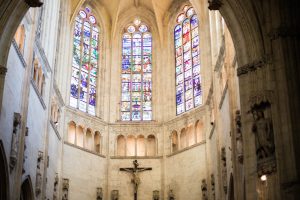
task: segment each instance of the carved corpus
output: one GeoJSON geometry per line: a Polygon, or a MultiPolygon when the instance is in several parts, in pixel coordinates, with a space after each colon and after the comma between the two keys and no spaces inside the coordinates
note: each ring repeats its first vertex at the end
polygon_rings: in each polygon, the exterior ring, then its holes
{"type": "Polygon", "coordinates": [[[255,137],[256,154],[257,160],[257,172],[259,177],[263,175],[270,174],[277,171],[276,170],[275,145],[274,140],[274,136],[272,120],[271,113],[271,103],[268,101],[262,101],[258,104],[254,104],[251,108],[251,112],[253,117],[253,121],[252,132],[254,133],[255,137]]]}
{"type": "Polygon", "coordinates": [[[236,141],[237,157],[238,160],[242,165],[243,161],[243,142],[242,131],[241,126],[242,128],[241,119],[241,114],[239,110],[236,111],[236,116],[235,120],[236,124],[236,141]]]}
{"type": "Polygon", "coordinates": [[[69,179],[63,179],[62,188],[62,200],[68,200],[68,196],[69,186],[69,179]]]}
{"type": "Polygon", "coordinates": [[[17,159],[19,146],[19,136],[21,121],[21,115],[18,113],[14,113],[13,128],[11,143],[10,160],[9,166],[11,171],[13,170],[17,163],[17,159]]]}
{"type": "Polygon", "coordinates": [[[226,195],[227,193],[227,170],[226,155],[226,150],[224,146],[221,150],[221,159],[222,167],[221,165],[222,173],[222,180],[223,188],[226,195]]]}
{"type": "Polygon", "coordinates": [[[97,191],[97,198],[95,199],[99,200],[102,200],[103,199],[103,195],[102,188],[100,187],[98,187],[96,193],[97,191]]]}
{"type": "Polygon", "coordinates": [[[119,191],[117,190],[112,190],[111,195],[111,200],[118,200],[119,196],[119,191]]]}
{"type": "Polygon", "coordinates": [[[40,152],[39,150],[38,154],[37,163],[36,178],[36,189],[35,187],[36,196],[37,196],[41,193],[42,183],[42,166],[43,156],[43,152],[40,152]]]}
{"type": "Polygon", "coordinates": [[[209,3],[208,9],[211,10],[219,10],[222,5],[222,1],[220,0],[208,0],[208,5],[209,3]]]}
{"type": "Polygon", "coordinates": [[[159,200],[159,192],[160,191],[157,190],[153,191],[153,200],[159,200]]]}
{"type": "Polygon", "coordinates": [[[59,178],[58,173],[56,173],[54,181],[53,197],[53,200],[57,200],[58,198],[58,191],[57,186],[58,188],[59,178]]]}
{"type": "Polygon", "coordinates": [[[203,178],[201,187],[202,193],[202,200],[208,200],[207,188],[207,184],[205,178],[204,180],[203,178]]]}

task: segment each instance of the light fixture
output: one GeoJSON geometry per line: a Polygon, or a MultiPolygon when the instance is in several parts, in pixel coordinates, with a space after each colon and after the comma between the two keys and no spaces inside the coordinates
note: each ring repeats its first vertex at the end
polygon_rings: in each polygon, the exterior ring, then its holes
{"type": "Polygon", "coordinates": [[[263,175],[260,177],[261,181],[266,181],[267,180],[267,176],[265,175],[263,175]]]}

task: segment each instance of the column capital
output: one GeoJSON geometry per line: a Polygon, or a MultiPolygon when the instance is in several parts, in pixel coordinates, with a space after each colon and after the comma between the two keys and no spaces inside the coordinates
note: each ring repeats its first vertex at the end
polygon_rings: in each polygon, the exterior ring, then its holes
{"type": "Polygon", "coordinates": [[[209,3],[208,9],[211,10],[219,10],[223,3],[222,4],[222,0],[208,0],[208,5],[209,3]]]}
{"type": "Polygon", "coordinates": [[[237,68],[237,76],[240,76],[256,70],[259,68],[261,68],[268,64],[270,64],[272,63],[272,59],[271,55],[267,54],[264,55],[260,58],[262,59],[258,59],[251,62],[242,66],[237,68]]]}
{"type": "Polygon", "coordinates": [[[25,2],[28,6],[33,7],[41,7],[43,5],[43,1],[37,0],[25,0],[25,2]]]}

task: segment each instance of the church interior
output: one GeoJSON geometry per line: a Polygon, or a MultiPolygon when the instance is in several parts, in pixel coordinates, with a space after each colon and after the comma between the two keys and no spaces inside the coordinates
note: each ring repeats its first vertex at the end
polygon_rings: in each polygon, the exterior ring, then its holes
{"type": "Polygon", "coordinates": [[[300,88],[299,24],[300,18],[296,0],[270,0],[266,1],[248,0],[0,0],[0,200],[206,200],[296,200],[300,198],[300,88]]]}

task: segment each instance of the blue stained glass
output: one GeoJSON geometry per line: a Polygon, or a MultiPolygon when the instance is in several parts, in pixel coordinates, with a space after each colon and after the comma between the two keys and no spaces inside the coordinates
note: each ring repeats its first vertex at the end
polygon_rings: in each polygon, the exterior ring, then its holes
{"type": "Polygon", "coordinates": [[[152,64],[151,66],[152,42],[152,35],[148,32],[148,28],[146,25],[138,23],[132,23],[134,24],[129,26],[123,35],[122,42],[122,73],[121,78],[122,82],[121,113],[121,120],[126,121],[130,121],[151,120],[152,116],[151,95],[152,87],[151,78],[152,64]],[[143,112],[140,111],[143,107],[143,112]]]}
{"type": "Polygon", "coordinates": [[[91,35],[90,28],[89,28],[85,26],[84,27],[84,36],[86,37],[90,37],[91,35]]]}
{"type": "Polygon", "coordinates": [[[180,38],[182,36],[182,32],[181,25],[177,25],[175,29],[175,40],[180,38]]]}
{"type": "Polygon", "coordinates": [[[182,104],[184,101],[183,94],[179,94],[177,95],[176,96],[176,103],[178,104],[182,104]]]}
{"type": "Polygon", "coordinates": [[[78,86],[74,84],[71,84],[71,93],[72,97],[77,98],[78,96],[78,86]]]}
{"type": "Polygon", "coordinates": [[[198,20],[196,15],[193,15],[191,19],[191,28],[193,29],[198,26],[198,20]]]}
{"type": "Polygon", "coordinates": [[[139,112],[132,112],[132,120],[135,121],[140,121],[141,119],[141,113],[139,112]]]}

